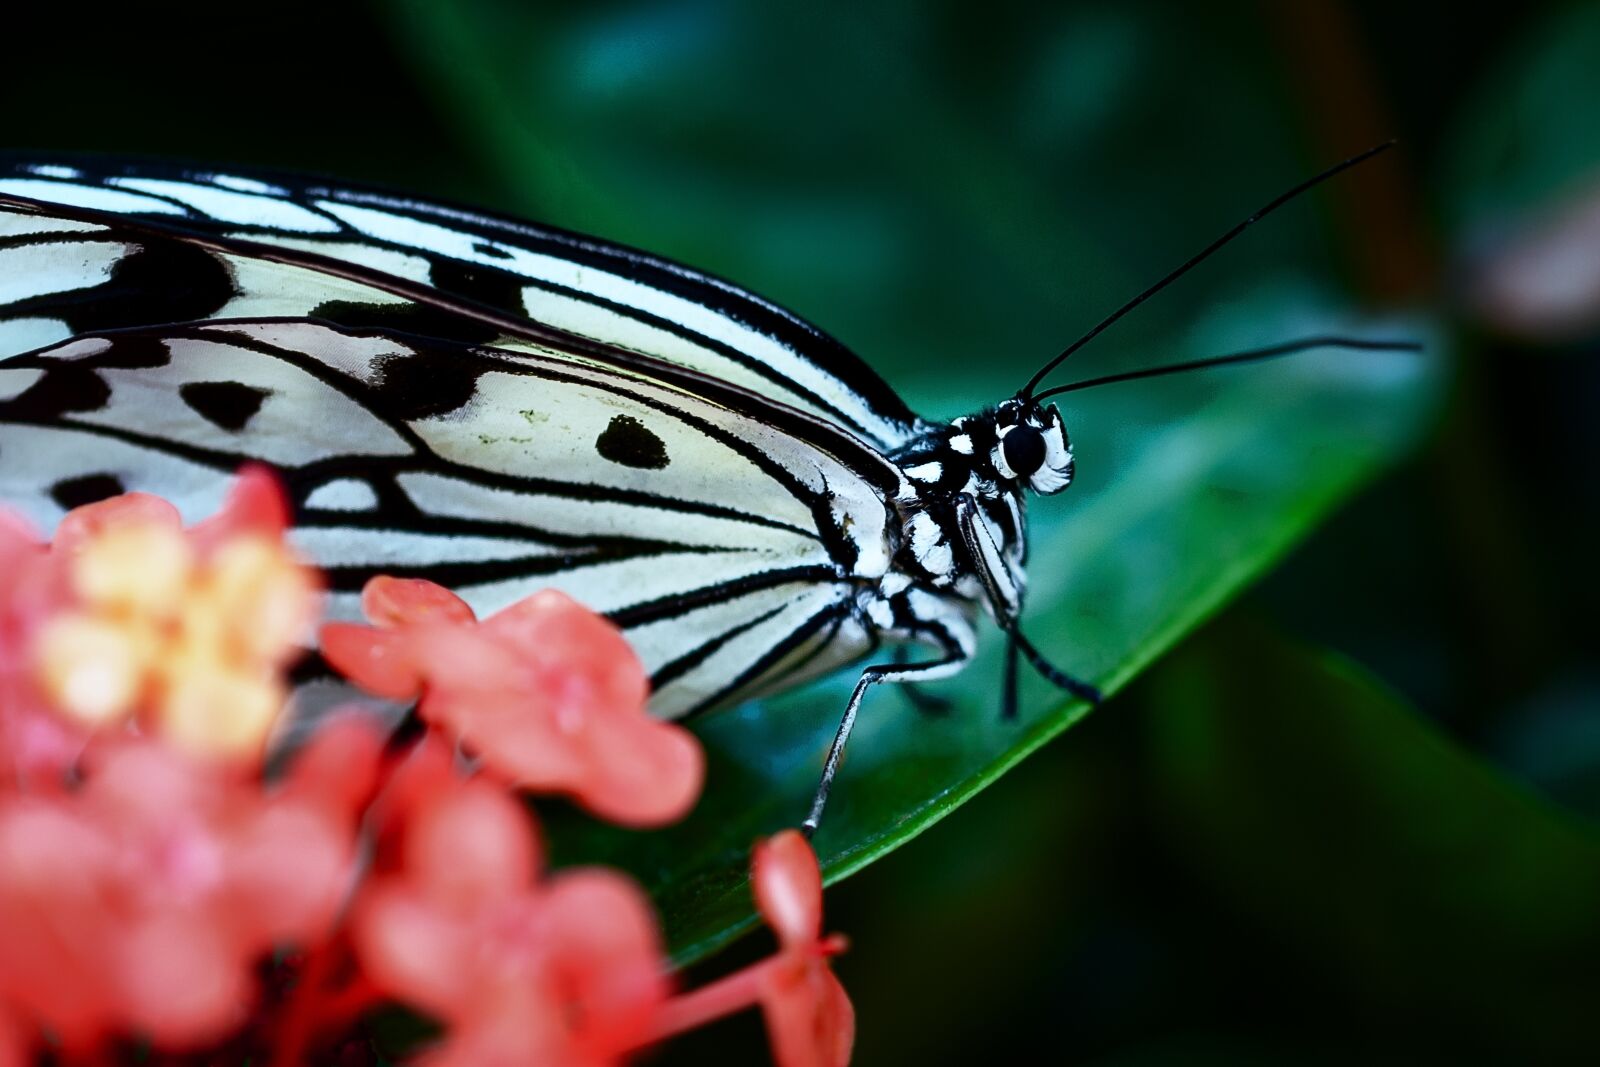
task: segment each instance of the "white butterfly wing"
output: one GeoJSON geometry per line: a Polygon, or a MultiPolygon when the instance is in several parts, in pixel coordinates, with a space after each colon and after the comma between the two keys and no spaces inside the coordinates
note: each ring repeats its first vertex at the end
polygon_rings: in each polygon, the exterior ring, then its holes
{"type": "Polygon", "coordinates": [[[488,214],[358,187],[332,185],[295,176],[224,173],[149,164],[80,160],[53,162],[0,159],[0,193],[328,258],[618,350],[649,356],[725,381],[833,423],[887,453],[914,435],[918,420],[879,376],[831,337],[784,309],[720,279],[620,245],[488,214]]]}
{"type": "Polygon", "coordinates": [[[770,688],[798,669],[811,674],[859,655],[867,639],[856,619],[856,594],[887,569],[891,515],[882,491],[829,451],[751,418],[750,411],[641,376],[626,377],[550,352],[503,352],[304,322],[269,320],[127,329],[74,338],[0,363],[0,497],[47,528],[70,506],[117,491],[158,491],[195,517],[216,507],[232,473],[246,461],[265,460],[283,473],[297,507],[297,541],[326,568],[346,615],[362,582],[374,572],[432,578],[460,591],[482,613],[496,610],[543,585],[564,589],[622,624],[653,674],[658,714],[678,715],[770,688]]]}

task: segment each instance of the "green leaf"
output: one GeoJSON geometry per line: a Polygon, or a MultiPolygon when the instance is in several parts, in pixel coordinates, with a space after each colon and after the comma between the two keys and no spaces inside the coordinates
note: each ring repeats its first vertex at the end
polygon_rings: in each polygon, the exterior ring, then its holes
{"type": "MultiPolygon", "coordinates": [[[[832,6],[704,5],[557,11],[477,0],[451,5],[404,3],[400,28],[514,194],[511,206],[716,270],[803,311],[856,347],[924,414],[949,418],[1003,398],[1070,336],[1310,168],[1268,135],[1263,89],[1227,55],[1191,48],[1176,14],[1072,13],[976,41],[970,23],[903,12],[882,21],[849,19],[832,6]],[[1117,136],[1129,123],[1173,144],[1171,159],[1226,158],[1226,167],[1153,170],[1117,136]],[[1204,99],[1141,74],[1213,86],[1204,99]]],[[[1436,394],[1436,358],[1334,351],[1245,372],[1187,377],[1074,395],[1062,408],[1077,447],[1080,480],[1066,494],[1033,506],[1029,634],[1062,667],[1114,691],[1275,560],[1339,500],[1410,445],[1436,394]]],[[[687,822],[666,832],[629,833],[556,817],[550,831],[557,862],[599,861],[629,868],[655,893],[676,956],[693,960],[752,924],[745,866],[753,839],[801,819],[854,675],[847,671],[820,685],[697,721],[710,758],[709,790],[687,822]]],[[[998,643],[990,633],[977,664],[936,691],[956,704],[945,718],[925,717],[889,687],[869,695],[816,844],[829,881],[844,877],[924,830],[1088,711],[1029,678],[1020,722],[999,722],[998,643]]],[[[1305,211],[1285,214],[1219,259],[1201,287],[1178,287],[1072,363],[1077,376],[1179,359],[1339,329],[1360,329],[1307,264],[1329,262],[1305,211]]],[[[1383,332],[1415,337],[1413,323],[1383,332]]]]}
{"type": "Polygon", "coordinates": [[[1600,109],[1592,105],[1600,96],[1600,6],[1580,4],[1548,14],[1517,40],[1483,78],[1463,107],[1453,141],[1447,180],[1441,186],[1454,229],[1468,232],[1497,227],[1534,213],[1567,194],[1582,191],[1600,181],[1600,109]]]}
{"type": "MultiPolygon", "coordinates": [[[[1183,392],[1101,393],[1078,402],[1070,416],[1085,474],[1064,498],[1035,508],[1036,555],[1027,629],[1062,666],[1114,692],[1279,557],[1339,499],[1405,446],[1419,424],[1429,392],[1425,366],[1404,357],[1339,355],[1241,378],[1190,385],[1183,392]]],[[[674,949],[686,960],[706,953],[752,922],[744,867],[751,842],[802,817],[829,740],[854,678],[848,671],[824,684],[708,717],[695,725],[711,758],[708,792],[688,821],[663,833],[627,834],[566,820],[554,831],[559,857],[617,863],[636,872],[657,895],[674,949]]],[[[955,702],[948,716],[929,718],[888,688],[870,693],[816,844],[829,881],[843,877],[921,832],[1089,710],[1029,680],[1020,722],[999,721],[999,641],[990,633],[979,660],[958,679],[932,689],[955,702]]]]}
{"type": "Polygon", "coordinates": [[[1217,897],[1278,946],[1379,1018],[1394,1014],[1422,1032],[1451,1032],[1466,1046],[1519,1061],[1592,1050],[1593,1008],[1600,999],[1600,838],[1595,828],[1514,783],[1448,738],[1361,670],[1337,657],[1292,645],[1258,627],[1235,622],[1214,627],[1154,671],[1149,689],[1152,803],[1176,849],[1217,897]]]}

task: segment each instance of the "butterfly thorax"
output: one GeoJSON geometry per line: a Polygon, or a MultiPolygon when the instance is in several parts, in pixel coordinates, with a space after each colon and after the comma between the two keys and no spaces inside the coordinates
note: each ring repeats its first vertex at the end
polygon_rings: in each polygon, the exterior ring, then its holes
{"type": "Polygon", "coordinates": [[[895,501],[903,532],[893,570],[917,581],[987,606],[995,614],[1011,618],[1020,609],[1027,556],[1025,489],[1051,494],[1069,485],[1074,471],[1071,450],[1058,410],[1014,399],[994,408],[933,426],[891,456],[906,479],[895,501]]]}

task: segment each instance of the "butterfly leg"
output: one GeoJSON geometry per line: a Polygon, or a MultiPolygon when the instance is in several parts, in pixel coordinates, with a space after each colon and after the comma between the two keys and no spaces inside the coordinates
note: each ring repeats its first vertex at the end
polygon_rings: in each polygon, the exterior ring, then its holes
{"type": "Polygon", "coordinates": [[[1019,652],[1046,680],[1077,697],[1095,704],[1101,703],[1102,695],[1096,687],[1070,675],[1049,663],[1020,631],[1021,587],[1009,568],[975,498],[963,493],[956,506],[957,520],[963,543],[995,617],[1008,636],[1007,690],[1001,711],[1014,708],[1015,694],[1016,657],[1019,652]]]}
{"type": "Polygon", "coordinates": [[[1003,672],[1003,687],[1000,716],[1003,721],[1013,721],[1018,717],[1019,707],[1018,689],[1020,664],[1018,643],[1014,634],[1008,634],[1003,672]]]}
{"type": "Polygon", "coordinates": [[[938,659],[912,664],[895,663],[875,665],[865,668],[852,693],[828,753],[810,811],[800,829],[809,838],[817,829],[846,744],[853,729],[859,708],[868,688],[883,682],[900,683],[935,680],[957,672],[966,664],[971,652],[955,640],[946,639],[946,653],[938,659]]]}
{"type": "MultiPolygon", "coordinates": [[[[900,685],[900,690],[915,709],[924,714],[937,717],[948,714],[953,703],[950,699],[931,692],[922,685],[911,681],[902,681],[900,685]]],[[[896,649],[895,664],[902,666],[907,663],[908,653],[905,647],[896,649]]]]}

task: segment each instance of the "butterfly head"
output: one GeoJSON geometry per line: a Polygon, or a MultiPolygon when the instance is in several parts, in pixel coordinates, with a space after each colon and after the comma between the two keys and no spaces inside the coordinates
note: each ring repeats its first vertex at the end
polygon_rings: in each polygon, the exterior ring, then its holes
{"type": "Polygon", "coordinates": [[[1045,495],[1056,493],[1070,485],[1074,474],[1072,447],[1059,411],[1054,405],[1045,406],[1027,399],[1011,399],[1000,405],[994,412],[994,441],[988,457],[997,475],[1003,480],[1045,495]]]}

